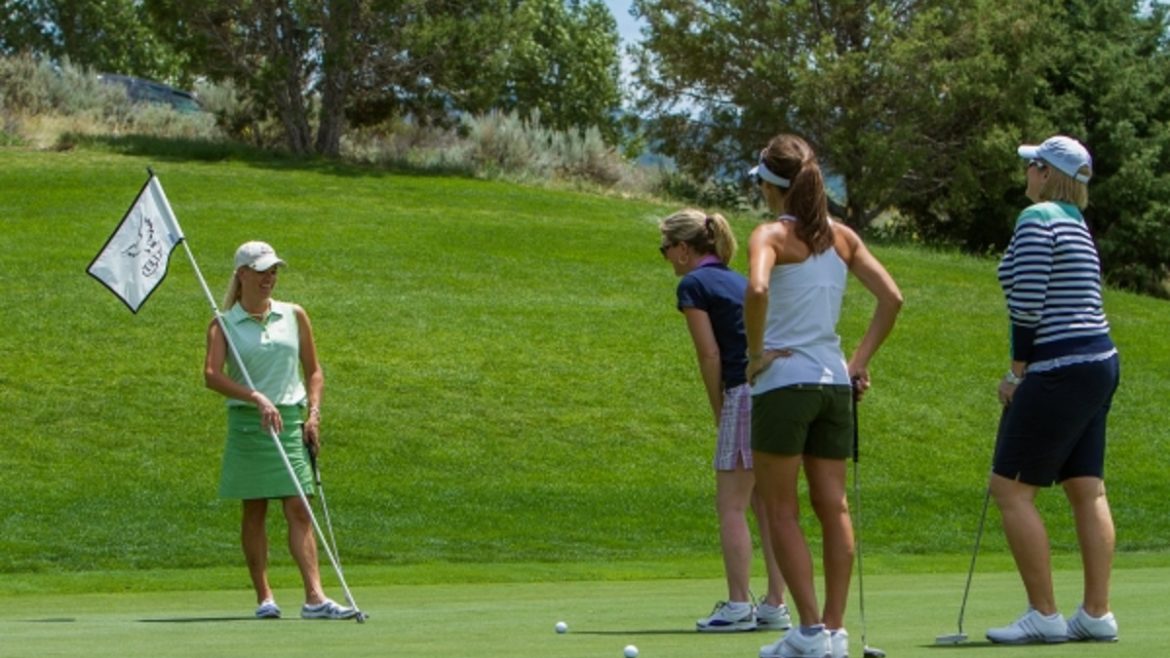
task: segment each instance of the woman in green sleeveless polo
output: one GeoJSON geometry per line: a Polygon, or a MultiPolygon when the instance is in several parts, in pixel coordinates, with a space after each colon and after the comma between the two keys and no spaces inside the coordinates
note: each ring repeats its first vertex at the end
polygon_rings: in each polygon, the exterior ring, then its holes
{"type": "Polygon", "coordinates": [[[204,374],[207,387],[227,397],[228,426],[219,491],[221,498],[242,500],[242,546],[258,601],[257,618],[279,618],[281,614],[267,577],[268,545],[266,519],[269,499],[280,499],[289,529],[289,546],[304,581],[305,601],[300,614],[303,618],[342,619],[353,617],[356,610],[339,605],[325,596],[320,581],[316,543],[308,512],[271,436],[276,433],[306,495],[314,493],[308,450],[318,449],[320,415],[319,410],[324,382],[307,314],[299,305],[273,300],[272,293],[283,261],[267,243],[252,241],[241,245],[235,253],[235,269],[223,305],[222,323],[214,319],[209,326],[204,374]],[[224,335],[225,329],[255,388],[251,388],[224,335]]]}

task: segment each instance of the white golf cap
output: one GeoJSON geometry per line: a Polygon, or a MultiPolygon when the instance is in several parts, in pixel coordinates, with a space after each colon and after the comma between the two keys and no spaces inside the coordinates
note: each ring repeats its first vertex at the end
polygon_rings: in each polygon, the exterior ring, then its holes
{"type": "Polygon", "coordinates": [[[257,272],[264,272],[275,266],[282,266],[286,265],[285,261],[279,258],[275,251],[269,244],[259,241],[250,241],[240,245],[235,254],[235,268],[246,266],[257,272]]]}
{"type": "Polygon", "coordinates": [[[1018,153],[1021,158],[1028,159],[1039,159],[1078,181],[1087,184],[1092,174],[1092,160],[1090,154],[1083,144],[1072,138],[1060,135],[1049,138],[1039,145],[1023,145],[1018,148],[1018,153]],[[1078,172],[1083,167],[1090,169],[1088,174],[1078,172]]]}

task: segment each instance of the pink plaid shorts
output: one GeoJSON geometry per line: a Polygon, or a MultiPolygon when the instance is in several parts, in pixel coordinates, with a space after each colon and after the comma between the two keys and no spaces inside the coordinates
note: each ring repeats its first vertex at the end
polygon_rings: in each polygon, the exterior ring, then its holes
{"type": "Polygon", "coordinates": [[[752,469],[751,434],[751,387],[747,383],[724,391],[724,397],[718,432],[717,443],[713,465],[716,471],[734,471],[740,463],[746,469],[752,469]]]}

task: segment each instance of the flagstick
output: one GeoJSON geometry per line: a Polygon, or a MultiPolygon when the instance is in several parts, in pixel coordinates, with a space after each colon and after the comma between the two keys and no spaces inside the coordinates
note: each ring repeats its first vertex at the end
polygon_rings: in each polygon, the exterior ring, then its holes
{"type": "MultiPolygon", "coordinates": [[[[358,607],[349,589],[338,561],[326,540],[302,486],[274,427],[269,427],[269,434],[273,441],[311,521],[313,527],[338,577],[345,597],[349,605],[357,612],[356,620],[364,623],[365,615],[358,607]]],[[[256,390],[253,382],[231,338],[222,315],[186,241],[182,240],[183,246],[223,333],[232,355],[239,367],[248,389],[256,390]]]]}

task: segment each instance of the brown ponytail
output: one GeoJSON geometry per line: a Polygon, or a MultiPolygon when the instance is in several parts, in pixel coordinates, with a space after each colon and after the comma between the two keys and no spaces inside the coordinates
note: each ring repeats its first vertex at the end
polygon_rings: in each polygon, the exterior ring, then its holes
{"type": "Polygon", "coordinates": [[[771,140],[761,155],[761,160],[770,171],[789,180],[791,184],[786,188],[778,188],[784,195],[787,212],[796,218],[795,235],[806,244],[813,253],[821,253],[833,245],[833,235],[828,213],[828,203],[823,176],[812,149],[802,138],[789,134],[781,134],[771,140]]]}

